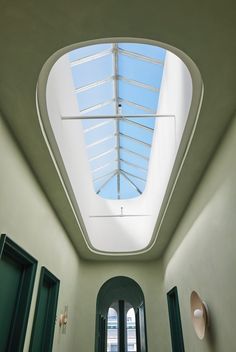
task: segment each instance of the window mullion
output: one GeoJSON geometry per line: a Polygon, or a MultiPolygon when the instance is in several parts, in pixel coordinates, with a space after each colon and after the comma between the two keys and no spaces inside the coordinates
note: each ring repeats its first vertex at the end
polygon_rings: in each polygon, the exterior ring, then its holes
{"type": "Polygon", "coordinates": [[[124,302],[123,300],[119,300],[119,352],[124,352],[126,351],[126,347],[125,330],[125,311],[124,302]]]}

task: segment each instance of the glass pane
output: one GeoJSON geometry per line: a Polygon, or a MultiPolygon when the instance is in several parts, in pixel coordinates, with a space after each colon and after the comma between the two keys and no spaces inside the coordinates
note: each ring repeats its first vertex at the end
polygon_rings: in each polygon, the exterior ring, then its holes
{"type": "Polygon", "coordinates": [[[102,139],[115,133],[114,124],[110,123],[112,124],[107,124],[100,127],[101,128],[94,129],[84,135],[86,145],[87,145],[96,141],[98,141],[102,139]]]}
{"type": "Polygon", "coordinates": [[[149,118],[143,117],[139,117],[137,118],[127,118],[130,119],[132,121],[136,122],[144,126],[148,127],[152,129],[152,131],[154,131],[155,123],[155,122],[157,118],[149,118]]]}
{"type": "Polygon", "coordinates": [[[119,48],[136,53],[155,59],[157,59],[164,62],[166,50],[162,48],[155,46],[145,44],[133,43],[120,43],[119,46],[119,48]]]}
{"type": "MultiPolygon", "coordinates": [[[[121,174],[120,177],[120,197],[123,198],[127,199],[136,197],[140,195],[140,194],[136,188],[121,174]]],[[[140,191],[142,191],[141,188],[140,191]]]]}
{"type": "Polygon", "coordinates": [[[106,83],[103,84],[93,88],[91,88],[83,92],[78,93],[77,96],[78,103],[79,109],[80,111],[88,108],[95,105],[100,104],[113,98],[113,84],[111,80],[110,82],[106,83]]]}
{"type": "Polygon", "coordinates": [[[92,128],[100,124],[106,123],[107,122],[111,120],[104,119],[100,118],[102,119],[88,119],[84,118],[82,121],[81,119],[84,130],[85,134],[87,131],[87,129],[92,128]]]}
{"type": "Polygon", "coordinates": [[[115,150],[111,150],[106,154],[100,155],[102,154],[96,154],[95,159],[90,160],[90,163],[91,169],[95,169],[104,165],[116,159],[116,152],[115,150]]]}
{"type": "Polygon", "coordinates": [[[96,54],[105,50],[108,50],[112,48],[112,45],[110,44],[98,44],[96,45],[92,45],[80,48],[74,50],[69,53],[69,58],[70,62],[83,58],[89,56],[96,54]]]}
{"type": "Polygon", "coordinates": [[[115,142],[114,138],[110,138],[112,139],[105,140],[105,141],[98,144],[95,144],[94,146],[87,149],[87,154],[89,158],[90,159],[94,157],[99,154],[103,153],[115,147],[115,142]]]}
{"type": "Polygon", "coordinates": [[[127,352],[132,352],[137,351],[136,340],[136,326],[135,317],[135,313],[133,308],[129,309],[126,316],[127,338],[127,352]]]}
{"type": "Polygon", "coordinates": [[[72,74],[74,82],[75,88],[79,88],[95,82],[101,80],[105,79],[111,76],[112,74],[112,55],[107,55],[107,56],[91,61],[71,67],[72,74]]]}
{"type": "Polygon", "coordinates": [[[94,182],[94,187],[96,194],[99,190],[99,195],[101,191],[103,194],[104,190],[103,189],[114,176],[114,170],[111,170],[111,172],[104,172],[102,173],[104,174],[99,177],[94,177],[95,181],[94,182]]]}
{"type": "Polygon", "coordinates": [[[135,58],[130,57],[123,55],[120,54],[118,59],[119,71],[119,75],[126,77],[126,78],[136,80],[142,83],[151,85],[157,88],[160,88],[163,69],[163,65],[152,64],[152,63],[139,60],[135,58]]]}
{"type": "Polygon", "coordinates": [[[107,352],[118,352],[118,318],[117,313],[115,309],[110,307],[108,311],[107,328],[107,352]]]}
{"type": "Polygon", "coordinates": [[[128,177],[139,189],[139,191],[140,189],[143,193],[146,185],[146,183],[145,183],[141,180],[140,180],[135,177],[128,175],[128,177]]]}
{"type": "Polygon", "coordinates": [[[127,172],[127,175],[129,176],[128,174],[132,174],[133,175],[138,177],[136,178],[140,178],[145,181],[144,182],[145,185],[146,176],[146,172],[143,170],[136,168],[131,165],[127,164],[123,162],[121,162],[121,169],[125,172],[127,172]]]}
{"type": "Polygon", "coordinates": [[[106,105],[92,111],[91,112],[83,113],[83,116],[99,116],[114,115],[115,113],[115,104],[113,103],[106,105]]]}
{"type": "Polygon", "coordinates": [[[124,121],[121,121],[120,124],[120,132],[142,141],[151,145],[153,133],[151,133],[145,129],[137,126],[136,125],[132,125],[124,121]]]}
{"type": "Polygon", "coordinates": [[[76,93],[79,110],[84,117],[103,116],[114,116],[116,112],[116,105],[121,103],[121,114],[127,116],[128,121],[120,120],[118,124],[107,119],[95,119],[81,120],[84,131],[84,138],[91,170],[95,190],[103,197],[109,199],[118,199],[118,188],[120,188],[120,198],[126,199],[138,196],[140,192],[144,192],[152,141],[156,118],[152,116],[148,118],[144,115],[156,113],[159,99],[159,90],[153,90],[153,87],[160,89],[165,57],[165,50],[152,45],[133,43],[119,43],[118,48],[117,75],[123,77],[118,80],[118,93],[117,102],[115,100],[113,76],[115,72],[114,61],[114,53],[112,53],[112,43],[92,45],[77,49],[68,54],[70,62],[82,59],[86,59],[71,67],[75,90],[82,87],[87,89],[76,93]],[[126,172],[126,176],[117,176],[119,165],[126,172]],[[104,56],[98,57],[105,51],[109,52],[104,56]],[[97,55],[97,58],[90,60],[92,55],[97,55]],[[87,88],[91,83],[96,87],[87,88]],[[127,79],[135,81],[128,83],[127,79]],[[132,119],[133,115],[140,115],[132,119]],[[148,86],[143,88],[142,84],[148,86]]]}
{"type": "Polygon", "coordinates": [[[128,139],[125,137],[121,136],[120,139],[120,143],[121,147],[128,149],[134,152],[138,153],[144,157],[147,158],[149,158],[150,152],[150,148],[147,147],[134,141],[132,141],[128,139]]]}
{"type": "Polygon", "coordinates": [[[102,197],[106,199],[118,199],[117,188],[117,176],[114,176],[105,186],[101,191],[99,194],[102,197]]]}
{"type": "MultiPolygon", "coordinates": [[[[138,108],[129,105],[124,102],[122,102],[122,111],[123,115],[127,116],[131,115],[131,116],[135,115],[139,115],[143,114],[145,117],[146,112],[142,111],[138,108]]],[[[139,117],[137,118],[132,118],[133,121],[140,123],[147,126],[151,128],[154,128],[156,118],[139,117]]]]}
{"type": "Polygon", "coordinates": [[[141,167],[148,169],[148,160],[143,159],[136,155],[132,154],[127,151],[123,149],[121,149],[120,154],[121,159],[128,161],[128,162],[132,162],[140,166],[141,167]]]}
{"type": "Polygon", "coordinates": [[[119,81],[119,94],[122,99],[130,101],[143,106],[152,110],[153,113],[156,113],[157,109],[157,105],[159,94],[159,92],[154,92],[148,89],[136,86],[128,83],[124,81],[119,81]]]}

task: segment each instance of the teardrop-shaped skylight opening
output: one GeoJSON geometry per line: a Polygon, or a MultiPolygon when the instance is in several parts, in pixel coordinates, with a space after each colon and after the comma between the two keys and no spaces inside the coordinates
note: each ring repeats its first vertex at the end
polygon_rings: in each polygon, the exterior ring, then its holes
{"type": "Polygon", "coordinates": [[[193,135],[201,103],[203,87],[199,71],[189,57],[177,49],[153,41],[121,38],[121,39],[92,41],[62,49],[53,55],[44,66],[39,78],[37,93],[37,101],[41,126],[49,149],[80,229],[89,248],[99,253],[132,254],[147,251],[156,240],[173,193],[193,135]]]}

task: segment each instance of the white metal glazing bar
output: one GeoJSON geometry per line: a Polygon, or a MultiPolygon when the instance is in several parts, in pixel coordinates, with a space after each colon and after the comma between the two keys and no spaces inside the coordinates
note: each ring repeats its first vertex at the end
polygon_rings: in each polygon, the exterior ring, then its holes
{"type": "Polygon", "coordinates": [[[112,176],[108,178],[109,179],[105,181],[100,187],[97,191],[96,194],[99,194],[103,188],[107,185],[112,178],[116,176],[117,170],[112,176]]]}
{"type": "Polygon", "coordinates": [[[140,54],[123,49],[119,48],[117,53],[127,56],[140,60],[148,62],[154,64],[163,65],[164,63],[163,61],[156,59],[140,54]]]}
{"type": "Polygon", "coordinates": [[[108,162],[110,163],[107,163],[101,166],[96,168],[97,169],[92,169],[91,171],[93,174],[101,170],[106,168],[112,164],[112,162],[108,162]]]}
{"type": "Polygon", "coordinates": [[[139,153],[133,151],[127,148],[121,146],[120,149],[123,150],[128,153],[135,156],[147,161],[149,161],[149,158],[144,156],[139,153]]]}
{"type": "Polygon", "coordinates": [[[148,113],[155,114],[155,111],[150,108],[147,107],[140,104],[138,104],[129,100],[123,99],[124,98],[119,98],[119,101],[124,103],[128,105],[136,108],[140,110],[146,111],[148,113]]]}
{"type": "Polygon", "coordinates": [[[109,154],[113,152],[116,148],[112,148],[108,150],[107,151],[99,154],[89,159],[90,162],[98,159],[109,154]]]}
{"type": "Polygon", "coordinates": [[[121,120],[128,124],[144,129],[152,134],[153,134],[154,129],[150,127],[144,125],[136,122],[137,121],[133,121],[126,118],[124,118],[121,120]]]}
{"type": "Polygon", "coordinates": [[[80,111],[81,114],[85,114],[92,111],[99,109],[110,104],[114,102],[114,99],[109,99],[111,100],[107,100],[103,102],[92,106],[85,109],[81,110],[80,111]]]}
{"type": "Polygon", "coordinates": [[[145,146],[149,148],[151,147],[151,144],[145,142],[130,136],[120,132],[120,136],[124,137],[125,138],[129,139],[135,142],[145,146]]]}
{"type": "Polygon", "coordinates": [[[111,120],[107,120],[100,123],[97,123],[97,124],[85,129],[84,128],[84,133],[87,133],[96,129],[107,125],[111,123],[113,121],[111,120]]]}
{"type": "MultiPolygon", "coordinates": [[[[114,92],[115,108],[115,112],[117,116],[119,113],[119,90],[117,78],[118,76],[118,57],[117,53],[118,47],[117,43],[112,44],[113,52],[113,66],[114,86],[114,92]]],[[[117,118],[115,122],[116,130],[116,140],[117,160],[117,167],[118,171],[117,176],[117,198],[120,199],[120,172],[119,174],[120,168],[120,130],[119,121],[117,118]]]]}
{"type": "Polygon", "coordinates": [[[113,78],[114,77],[110,76],[103,80],[96,81],[87,85],[77,88],[76,87],[74,91],[75,93],[76,94],[92,89],[107,83],[111,82],[113,78]]]}
{"type": "Polygon", "coordinates": [[[151,85],[146,84],[136,80],[126,78],[126,77],[120,75],[119,74],[118,79],[132,85],[134,85],[138,87],[150,90],[154,92],[159,92],[160,89],[151,85]]]}
{"type": "Polygon", "coordinates": [[[145,114],[137,114],[133,115],[129,114],[120,115],[122,114],[114,115],[89,115],[77,116],[73,115],[69,116],[61,116],[61,119],[64,120],[73,120],[92,119],[114,119],[133,118],[148,118],[155,117],[153,118],[171,117],[175,117],[175,115],[168,114],[170,115],[162,114],[147,114],[143,113],[145,114]]]}
{"type": "Polygon", "coordinates": [[[113,134],[108,136],[102,139],[96,141],[87,145],[86,148],[91,148],[107,141],[114,138],[115,134],[115,133],[113,134]]]}
{"type": "Polygon", "coordinates": [[[110,48],[109,50],[105,50],[95,54],[87,56],[86,57],[75,60],[70,63],[71,67],[72,67],[95,60],[111,54],[112,52],[112,51],[110,48]]]}
{"type": "Polygon", "coordinates": [[[121,173],[127,180],[136,191],[140,194],[142,194],[141,190],[136,186],[138,185],[134,185],[136,184],[130,180],[127,175],[123,172],[121,172],[121,173]]]}
{"type": "Polygon", "coordinates": [[[128,165],[133,167],[134,168],[139,169],[143,171],[147,172],[147,169],[141,166],[134,163],[128,161],[121,158],[120,161],[128,165]]]}
{"type": "Polygon", "coordinates": [[[77,94],[83,92],[97,87],[110,82],[115,79],[117,79],[119,81],[123,81],[127,83],[138,87],[141,88],[149,90],[153,92],[159,92],[160,89],[151,85],[146,84],[136,80],[126,78],[126,77],[119,75],[118,74],[116,78],[114,76],[110,76],[102,80],[100,80],[96,81],[84,86],[77,88],[75,88],[74,92],[77,94]]]}
{"type": "Polygon", "coordinates": [[[125,171],[122,169],[121,168],[121,172],[126,174],[127,175],[132,176],[130,177],[134,177],[144,182],[146,182],[146,179],[144,179],[140,177],[129,172],[125,171]]]}
{"type": "Polygon", "coordinates": [[[99,176],[93,179],[94,182],[96,182],[106,177],[112,175],[110,174],[115,175],[117,171],[118,170],[114,170],[101,176],[99,176]]]}

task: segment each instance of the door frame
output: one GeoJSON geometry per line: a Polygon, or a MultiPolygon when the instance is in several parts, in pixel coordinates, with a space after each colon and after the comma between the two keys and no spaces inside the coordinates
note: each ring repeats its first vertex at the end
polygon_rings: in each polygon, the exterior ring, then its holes
{"type": "Polygon", "coordinates": [[[175,285],[167,294],[168,307],[169,315],[169,319],[171,335],[172,349],[173,352],[185,352],[184,345],[183,334],[181,320],[180,310],[179,306],[178,291],[176,286],[175,285]]]}
{"type": "Polygon", "coordinates": [[[3,256],[10,259],[22,268],[21,275],[20,283],[18,289],[17,298],[14,311],[11,322],[10,334],[9,334],[7,346],[7,351],[23,351],[25,337],[29,314],[33,290],[35,277],[37,266],[37,260],[34,258],[9,238],[6,234],[1,234],[0,241],[0,261],[3,256]]]}
{"type": "Polygon", "coordinates": [[[42,341],[43,345],[42,346],[43,351],[48,352],[52,350],[55,326],[58,297],[59,292],[60,280],[50,272],[44,265],[41,269],[36,305],[33,324],[30,343],[29,352],[34,351],[35,342],[37,339],[37,335],[36,333],[39,314],[39,310],[42,297],[41,295],[43,286],[46,284],[49,290],[49,294],[47,303],[44,328],[43,327],[42,341]]]}

